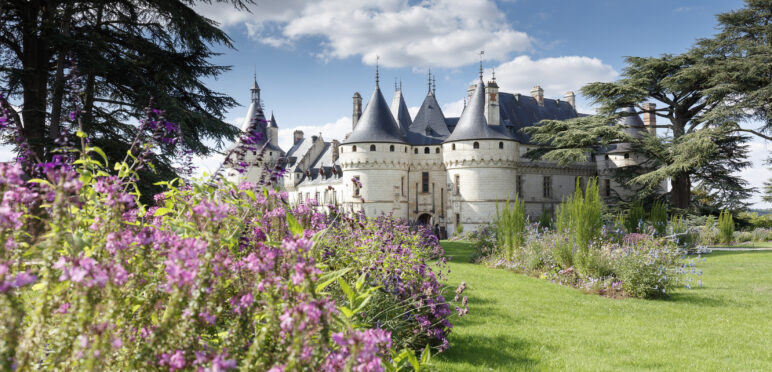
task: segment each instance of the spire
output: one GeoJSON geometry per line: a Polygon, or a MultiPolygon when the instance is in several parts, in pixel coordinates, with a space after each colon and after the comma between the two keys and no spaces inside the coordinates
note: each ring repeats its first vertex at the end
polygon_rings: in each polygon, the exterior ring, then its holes
{"type": "Polygon", "coordinates": [[[494,81],[496,81],[495,72],[495,67],[492,67],[492,81],[496,82],[494,81]]]}
{"type": "Polygon", "coordinates": [[[402,88],[402,82],[400,77],[399,84],[399,89],[401,92],[402,88]]]}
{"type": "Polygon", "coordinates": [[[436,91],[436,76],[433,76],[432,79],[432,95],[435,95],[436,91]]]}
{"type": "Polygon", "coordinates": [[[256,77],[256,71],[253,76],[253,84],[250,90],[251,94],[251,102],[253,102],[257,104],[257,106],[260,106],[260,88],[257,82],[256,77]]]}
{"type": "Polygon", "coordinates": [[[394,85],[395,91],[395,92],[399,91],[397,83],[397,77],[395,77],[394,85]]]}
{"type": "Polygon", "coordinates": [[[431,93],[432,91],[432,79],[431,70],[429,67],[428,74],[428,78],[427,76],[428,82],[428,93],[431,93]]]}
{"type": "Polygon", "coordinates": [[[269,126],[278,128],[278,126],[275,119],[273,111],[272,110],[271,114],[269,126]]]}
{"type": "Polygon", "coordinates": [[[405,134],[408,130],[412,123],[411,117],[404,100],[402,91],[398,90],[395,94],[390,108],[392,115],[396,121],[402,133],[405,134]]]}
{"type": "Polygon", "coordinates": [[[479,78],[481,82],[483,79],[483,68],[482,64],[483,60],[484,50],[481,50],[480,53],[480,63],[479,78]]]}
{"type": "Polygon", "coordinates": [[[378,56],[376,56],[376,87],[380,86],[379,85],[379,61],[380,57],[378,56]]]}
{"type": "Polygon", "coordinates": [[[477,85],[466,108],[463,112],[450,136],[446,138],[444,142],[449,142],[467,140],[497,139],[512,140],[508,135],[493,128],[488,125],[485,114],[486,95],[485,93],[484,84],[481,80],[477,85]]]}

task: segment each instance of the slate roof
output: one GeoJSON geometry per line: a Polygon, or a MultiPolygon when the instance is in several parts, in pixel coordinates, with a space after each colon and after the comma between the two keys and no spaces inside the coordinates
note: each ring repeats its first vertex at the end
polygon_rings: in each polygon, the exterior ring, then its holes
{"type": "Polygon", "coordinates": [[[500,139],[513,140],[510,136],[501,131],[493,129],[492,127],[487,125],[486,119],[484,114],[485,100],[484,84],[481,79],[478,83],[469,103],[460,118],[451,135],[446,138],[444,142],[449,142],[465,140],[500,139]]]}
{"type": "Polygon", "coordinates": [[[312,140],[309,138],[302,138],[297,142],[288,150],[286,155],[287,161],[287,171],[297,171],[300,169],[296,169],[298,161],[301,160],[310,149],[312,145],[312,140]]]}
{"type": "Polygon", "coordinates": [[[377,84],[374,92],[356,126],[350,135],[343,143],[347,144],[367,142],[405,143],[404,137],[387,104],[377,84]]]}
{"type": "MultiPolygon", "coordinates": [[[[636,138],[641,138],[645,132],[645,127],[643,121],[636,112],[635,107],[628,107],[620,109],[619,113],[626,115],[617,120],[617,125],[622,125],[626,126],[625,132],[636,138]]],[[[621,144],[611,145],[606,149],[606,153],[613,153],[628,152],[632,151],[631,143],[619,143],[621,144]]]]}
{"type": "Polygon", "coordinates": [[[409,112],[404,100],[401,90],[397,90],[393,99],[391,106],[391,112],[399,127],[403,135],[407,134],[408,128],[411,126],[412,122],[409,112]]]}
{"type": "Polygon", "coordinates": [[[412,145],[428,145],[441,144],[450,134],[445,118],[433,92],[429,91],[422,104],[407,134],[408,143],[412,145]]]}
{"type": "Polygon", "coordinates": [[[278,126],[275,119],[273,112],[272,111],[271,116],[269,123],[269,127],[278,128],[278,126]]]}
{"type": "Polygon", "coordinates": [[[513,138],[522,143],[531,143],[530,136],[521,131],[522,128],[533,126],[543,120],[565,120],[578,117],[576,110],[567,102],[553,99],[544,98],[543,105],[539,105],[537,100],[531,96],[507,93],[499,93],[499,100],[501,119],[500,123],[513,138]]]}

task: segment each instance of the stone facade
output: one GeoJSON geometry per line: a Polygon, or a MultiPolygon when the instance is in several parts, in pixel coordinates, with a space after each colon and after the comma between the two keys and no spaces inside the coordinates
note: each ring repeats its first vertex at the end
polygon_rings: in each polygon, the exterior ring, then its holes
{"type": "MultiPolygon", "coordinates": [[[[563,198],[573,193],[577,181],[584,185],[590,177],[598,177],[601,195],[610,200],[617,196],[633,193],[610,179],[610,169],[631,165],[643,160],[623,146],[595,154],[585,162],[563,167],[551,162],[526,159],[524,154],[537,146],[523,138],[518,129],[535,123],[517,122],[514,118],[524,110],[541,110],[539,114],[547,118],[551,115],[577,116],[573,92],[566,93],[566,101],[545,99],[541,88],[535,86],[531,96],[500,93],[494,79],[479,91],[480,117],[474,125],[497,129],[480,138],[454,140],[453,136],[441,135],[431,139],[430,128],[439,124],[413,122],[399,113],[399,122],[394,117],[404,103],[399,90],[389,110],[383,112],[380,89],[376,90],[363,114],[361,110],[361,95],[355,93],[352,132],[342,143],[324,141],[321,135],[305,138],[302,132],[296,132],[293,146],[283,155],[287,171],[280,185],[288,192],[290,204],[312,200],[322,208],[331,203],[344,211],[363,212],[369,216],[391,213],[396,216],[420,223],[438,224],[447,231],[454,231],[458,223],[466,232],[495,219],[497,206],[517,195],[525,202],[527,215],[536,220],[544,213],[552,213],[563,198]],[[406,132],[405,127],[419,127],[427,134],[422,137],[406,132]],[[522,107],[512,108],[512,102],[519,102],[522,107]],[[507,94],[507,101],[499,103],[503,94],[507,94]],[[377,134],[380,129],[386,130],[388,134],[377,134]],[[403,136],[393,135],[395,128],[403,136]]],[[[473,109],[466,107],[461,118],[444,118],[445,132],[450,133],[462,126],[469,126],[473,109]]],[[[439,110],[431,87],[421,110],[439,110]]],[[[469,104],[475,104],[475,88],[470,87],[469,104]]],[[[636,126],[640,119],[636,115],[632,130],[647,131],[636,126]]],[[[242,178],[254,182],[256,174],[248,173],[242,178]]],[[[415,118],[431,116],[419,113],[415,118]]],[[[268,161],[278,161],[270,156],[268,161]]]]}

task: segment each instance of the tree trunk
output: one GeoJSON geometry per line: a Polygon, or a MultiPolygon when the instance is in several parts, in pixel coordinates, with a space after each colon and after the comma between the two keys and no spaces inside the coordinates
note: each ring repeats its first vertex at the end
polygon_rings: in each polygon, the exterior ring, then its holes
{"type": "Polygon", "coordinates": [[[671,199],[672,207],[682,209],[688,209],[690,204],[691,186],[689,174],[685,173],[680,173],[671,178],[671,199]]]}
{"type": "MultiPolygon", "coordinates": [[[[55,77],[54,87],[51,104],[52,108],[49,133],[49,138],[52,142],[60,136],[60,125],[62,118],[62,109],[65,84],[64,67],[66,61],[65,59],[67,51],[62,48],[59,49],[55,77]]],[[[62,35],[69,38],[69,22],[72,12],[72,5],[68,5],[65,11],[62,24],[62,35]]]]}

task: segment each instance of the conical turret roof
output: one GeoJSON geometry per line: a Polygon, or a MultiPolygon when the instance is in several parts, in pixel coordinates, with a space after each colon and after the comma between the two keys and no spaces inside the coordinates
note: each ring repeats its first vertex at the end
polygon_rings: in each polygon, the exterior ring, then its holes
{"type": "Polygon", "coordinates": [[[270,120],[269,125],[269,127],[278,128],[278,126],[275,119],[273,112],[272,111],[270,120]]]}
{"type": "Polygon", "coordinates": [[[344,143],[378,142],[399,143],[405,143],[404,137],[387,104],[377,84],[373,94],[361,116],[355,128],[344,143]]]}
{"type": "Polygon", "coordinates": [[[408,142],[415,145],[425,145],[442,143],[443,139],[447,138],[450,134],[444,115],[439,105],[433,92],[429,90],[408,132],[408,142]]]}
{"type": "MultiPolygon", "coordinates": [[[[641,138],[645,133],[645,127],[643,121],[636,112],[635,108],[631,106],[620,109],[619,111],[623,116],[617,120],[617,124],[627,126],[624,130],[625,132],[635,138],[641,138]]],[[[608,149],[608,153],[625,152],[632,151],[631,143],[620,143],[608,149]]]]}
{"type": "Polygon", "coordinates": [[[444,142],[449,142],[465,140],[500,139],[512,140],[513,139],[504,133],[494,129],[488,125],[485,116],[485,101],[484,82],[480,79],[469,103],[466,107],[452,133],[444,142]]]}
{"type": "Polygon", "coordinates": [[[391,106],[391,112],[397,123],[403,135],[407,134],[407,132],[412,123],[411,117],[404,100],[401,90],[396,90],[391,106]]]}

